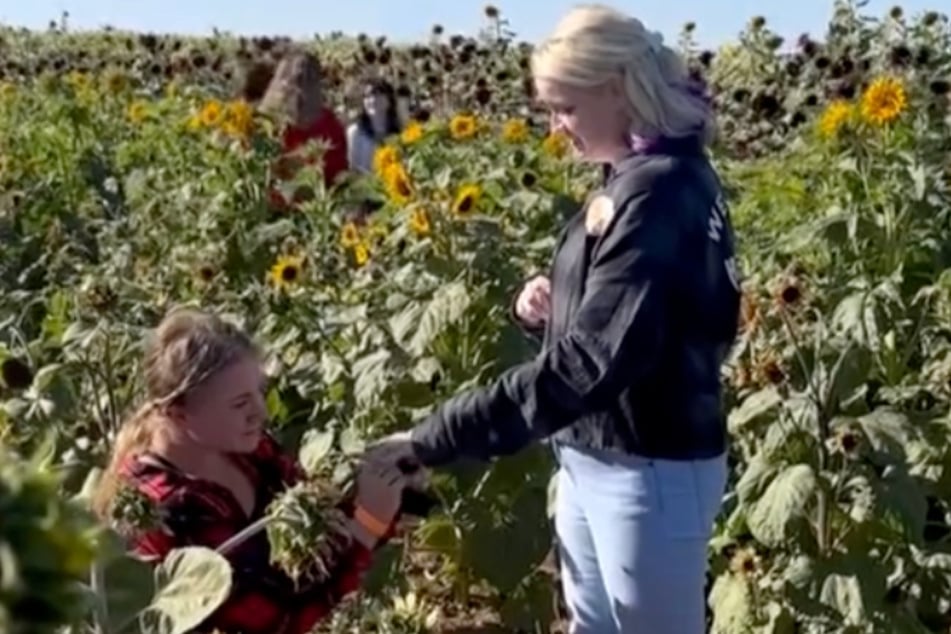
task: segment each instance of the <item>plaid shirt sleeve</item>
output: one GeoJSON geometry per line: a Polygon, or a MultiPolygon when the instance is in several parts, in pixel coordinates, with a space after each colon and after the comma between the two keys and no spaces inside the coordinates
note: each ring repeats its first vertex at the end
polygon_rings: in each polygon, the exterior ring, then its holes
{"type": "MultiPolygon", "coordinates": [[[[347,596],[359,589],[366,572],[372,564],[373,553],[355,540],[348,540],[324,562],[331,573],[324,583],[298,586],[283,572],[270,565],[267,536],[262,532],[226,554],[232,567],[232,590],[228,599],[202,626],[199,631],[251,634],[306,634],[347,596]]],[[[174,548],[189,546],[217,547],[242,528],[228,519],[228,508],[217,495],[185,481],[177,481],[166,474],[151,474],[151,477],[137,477],[137,486],[160,506],[164,526],[134,536],[132,546],[136,553],[152,561],[160,561],[174,548]]],[[[299,466],[282,452],[272,440],[266,439],[252,458],[261,466],[271,468],[271,475],[278,475],[285,485],[295,482],[302,476],[299,466]]]]}

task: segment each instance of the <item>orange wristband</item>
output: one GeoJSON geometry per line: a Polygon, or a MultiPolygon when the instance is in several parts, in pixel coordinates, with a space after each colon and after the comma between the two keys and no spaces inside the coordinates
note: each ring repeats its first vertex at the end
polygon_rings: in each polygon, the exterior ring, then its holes
{"type": "Polygon", "coordinates": [[[389,531],[389,526],[374,516],[361,506],[357,505],[354,510],[354,519],[370,532],[373,536],[379,539],[383,538],[389,531]]]}

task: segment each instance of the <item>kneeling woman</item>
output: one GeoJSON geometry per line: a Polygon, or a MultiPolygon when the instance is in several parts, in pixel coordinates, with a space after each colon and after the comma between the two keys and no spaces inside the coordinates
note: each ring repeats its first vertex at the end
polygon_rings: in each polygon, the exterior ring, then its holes
{"type": "MultiPolygon", "coordinates": [[[[119,484],[131,486],[151,500],[159,511],[160,526],[130,536],[135,552],[150,559],[161,560],[174,548],[197,545],[215,548],[261,517],[276,495],[303,475],[296,464],[265,431],[264,377],[258,353],[250,338],[235,326],[212,315],[186,310],[172,312],[159,326],[147,350],[144,367],[148,401],[121,429],[96,502],[97,512],[108,517],[119,484]]],[[[266,534],[261,531],[226,554],[233,568],[233,586],[229,598],[198,630],[250,634],[304,634],[342,598],[359,587],[363,573],[370,565],[374,549],[391,534],[407,481],[396,468],[360,472],[353,512],[342,518],[334,549],[321,562],[327,572],[319,582],[296,582],[269,564],[270,550],[266,534]]]]}

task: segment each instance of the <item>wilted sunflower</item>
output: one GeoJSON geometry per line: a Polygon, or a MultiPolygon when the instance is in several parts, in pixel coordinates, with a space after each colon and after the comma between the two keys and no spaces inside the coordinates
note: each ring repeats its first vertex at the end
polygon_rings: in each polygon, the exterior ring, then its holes
{"type": "Polygon", "coordinates": [[[466,114],[457,114],[450,121],[449,128],[452,138],[459,140],[467,139],[473,137],[476,133],[478,128],[478,124],[477,120],[474,116],[466,114]]]}
{"type": "Polygon", "coordinates": [[[395,163],[388,166],[385,171],[383,179],[387,194],[391,201],[398,205],[403,205],[407,203],[412,199],[414,192],[413,186],[408,174],[402,164],[395,163]]]}
{"type": "Polygon", "coordinates": [[[403,143],[409,145],[414,143],[421,139],[424,133],[422,125],[416,121],[410,121],[401,133],[400,138],[403,143]]]}
{"type": "Polygon", "coordinates": [[[208,284],[214,279],[217,274],[216,268],[212,264],[205,262],[199,265],[196,270],[196,277],[199,282],[203,284],[208,284]]]}
{"type": "Polygon", "coordinates": [[[907,96],[904,88],[899,80],[889,77],[882,77],[875,80],[862,95],[861,104],[861,112],[864,119],[876,125],[885,125],[895,120],[905,110],[907,103],[907,96]]]}
{"type": "Polygon", "coordinates": [[[829,104],[823,112],[819,120],[818,125],[819,131],[822,136],[828,138],[835,136],[843,126],[847,124],[854,114],[854,106],[843,100],[835,100],[829,104]]]}
{"type": "Polygon", "coordinates": [[[375,150],[373,158],[373,168],[378,177],[384,178],[387,169],[390,165],[398,163],[400,159],[400,155],[399,151],[395,146],[389,145],[381,145],[375,150]]]}
{"type": "Polygon", "coordinates": [[[421,208],[417,208],[410,214],[409,223],[410,227],[416,235],[421,237],[429,234],[431,230],[431,227],[428,215],[425,209],[421,208]]]}
{"type": "Polygon", "coordinates": [[[270,270],[270,279],[272,284],[277,288],[282,290],[290,288],[298,284],[302,276],[303,262],[304,260],[302,256],[286,255],[282,255],[277,260],[270,270]]]}
{"type": "Polygon", "coordinates": [[[472,213],[477,205],[482,193],[481,187],[474,184],[469,184],[460,188],[454,200],[452,207],[453,213],[460,216],[466,216],[472,213]]]}
{"type": "Polygon", "coordinates": [[[766,353],[760,357],[757,361],[753,371],[755,380],[762,385],[780,385],[786,381],[786,373],[776,355],[772,353],[766,353]]]}
{"type": "Polygon", "coordinates": [[[738,549],[730,559],[730,569],[734,574],[745,577],[754,575],[760,570],[761,562],[761,558],[752,547],[738,549]]]}
{"type": "Polygon", "coordinates": [[[525,141],[529,135],[529,131],[527,123],[523,118],[509,120],[505,123],[502,130],[502,137],[504,141],[511,143],[520,143],[525,141]]]}
{"type": "Polygon", "coordinates": [[[216,127],[221,124],[224,116],[224,106],[220,101],[213,99],[206,102],[199,113],[199,118],[202,125],[209,128],[216,127]]]}
{"type": "Polygon", "coordinates": [[[803,301],[804,293],[802,282],[797,277],[791,276],[787,276],[779,281],[775,288],[775,295],[774,300],[777,306],[784,309],[793,309],[803,301]]]}
{"type": "Polygon", "coordinates": [[[849,425],[843,425],[837,429],[834,435],[833,444],[836,450],[846,456],[853,456],[858,453],[862,438],[855,428],[849,425]]]}

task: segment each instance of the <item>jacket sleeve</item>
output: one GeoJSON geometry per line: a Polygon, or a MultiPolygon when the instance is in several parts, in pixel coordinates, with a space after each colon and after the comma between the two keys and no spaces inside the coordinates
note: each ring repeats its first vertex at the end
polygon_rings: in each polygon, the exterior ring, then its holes
{"type": "Polygon", "coordinates": [[[665,333],[668,281],[673,272],[679,238],[672,192],[656,186],[638,188],[618,209],[613,222],[594,252],[580,306],[568,331],[532,361],[512,368],[488,387],[463,393],[448,401],[412,431],[412,442],[421,461],[433,467],[461,458],[486,459],[516,452],[532,441],[544,438],[573,423],[586,413],[605,409],[625,388],[636,382],[656,364],[665,333]]]}

